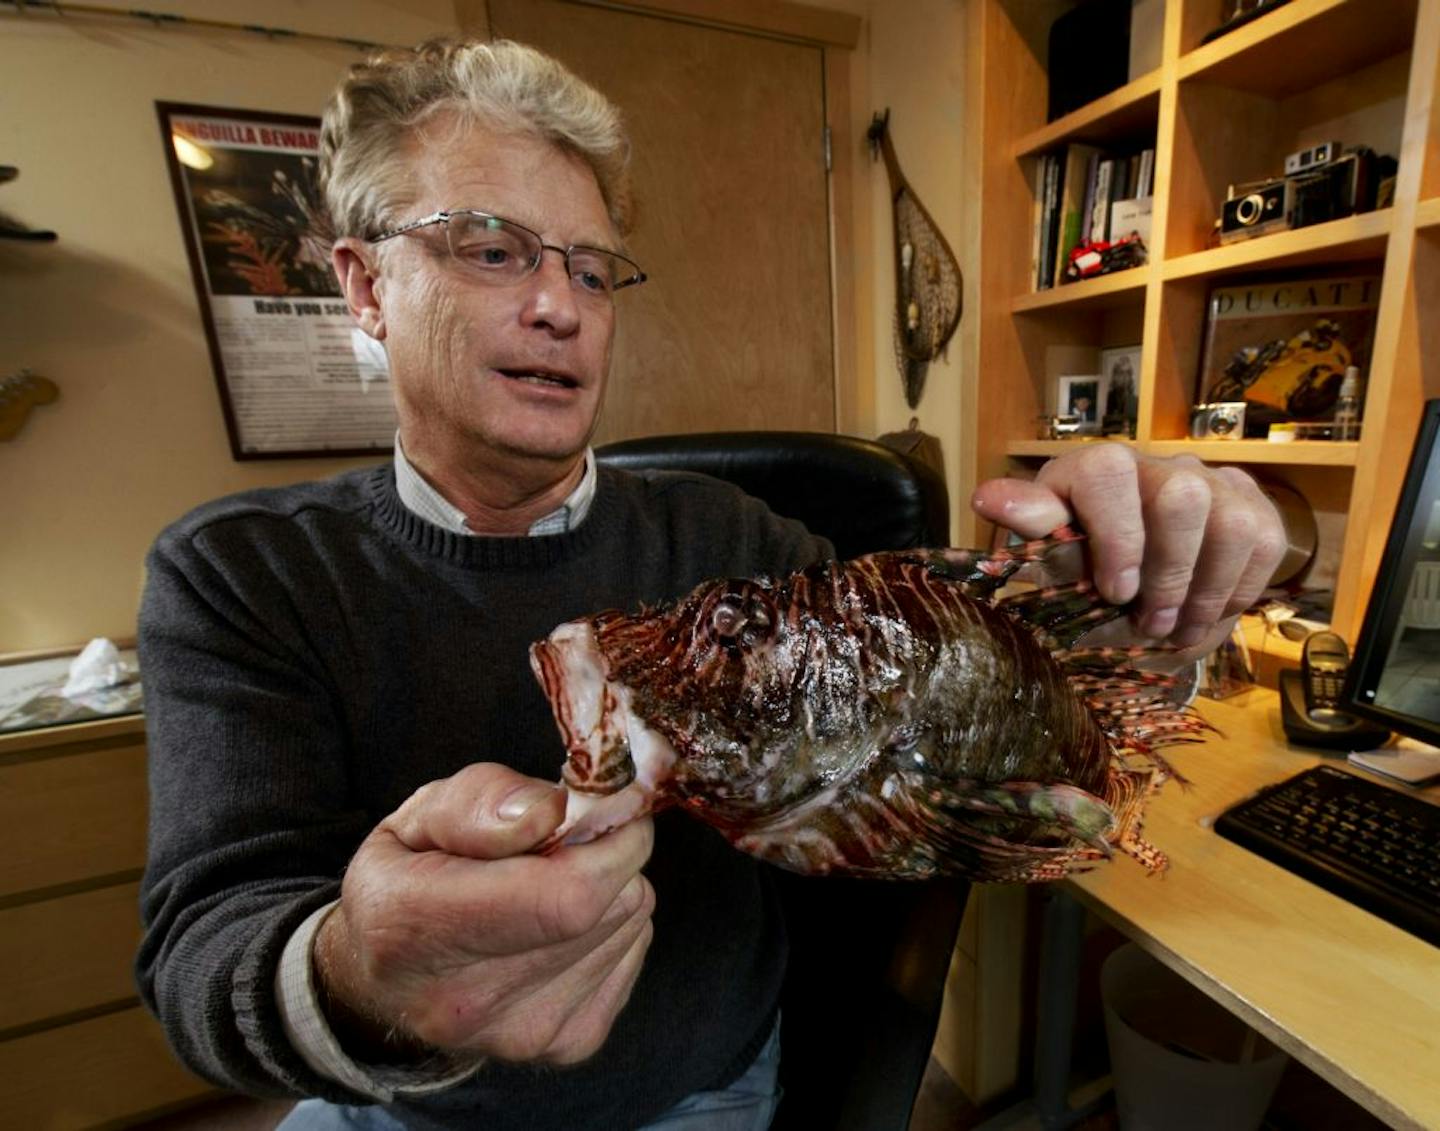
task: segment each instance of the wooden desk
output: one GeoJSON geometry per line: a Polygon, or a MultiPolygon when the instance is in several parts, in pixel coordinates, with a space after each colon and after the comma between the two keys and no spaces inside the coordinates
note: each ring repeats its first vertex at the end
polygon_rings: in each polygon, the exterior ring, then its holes
{"type": "MultiPolygon", "coordinates": [[[[1198,708],[1224,734],[1201,745],[1173,749],[1173,763],[1192,783],[1186,790],[1169,783],[1151,805],[1145,834],[1172,857],[1169,872],[1151,877],[1125,858],[1065,883],[1080,901],[1280,1047],[1388,1123],[1401,1128],[1440,1129],[1440,950],[1216,835],[1208,825],[1227,805],[1325,758],[1289,746],[1280,725],[1278,696],[1256,689],[1221,704],[1201,699],[1198,708]]],[[[1440,786],[1426,791],[1440,799],[1440,786]]]]}

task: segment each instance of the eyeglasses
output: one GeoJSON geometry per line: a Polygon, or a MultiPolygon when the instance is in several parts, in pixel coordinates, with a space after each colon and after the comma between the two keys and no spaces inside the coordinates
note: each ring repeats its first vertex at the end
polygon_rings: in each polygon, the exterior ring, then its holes
{"type": "Polygon", "coordinates": [[[544,243],[540,235],[525,226],[475,209],[443,210],[369,238],[367,242],[376,243],[435,224],[444,225],[451,258],[477,280],[494,285],[514,285],[537,270],[545,250],[561,253],[569,276],[579,294],[607,299],[614,291],[646,281],[647,277],[635,262],[616,252],[580,245],[561,247],[544,243]]]}

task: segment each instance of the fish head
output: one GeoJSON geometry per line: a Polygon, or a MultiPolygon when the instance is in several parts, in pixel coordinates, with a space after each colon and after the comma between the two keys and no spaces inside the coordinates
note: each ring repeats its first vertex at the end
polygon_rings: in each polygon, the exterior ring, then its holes
{"type": "Polygon", "coordinates": [[[612,611],[562,624],[531,648],[531,665],[550,703],[568,755],[562,777],[573,797],[581,795],[584,825],[596,823],[589,813],[603,797],[629,796],[604,804],[607,812],[636,814],[687,796],[687,785],[718,801],[754,776],[754,753],[766,747],[765,736],[794,731],[794,720],[788,687],[795,666],[789,645],[796,634],[778,606],[775,583],[762,577],[708,581],[677,602],[628,615],[612,611]]]}

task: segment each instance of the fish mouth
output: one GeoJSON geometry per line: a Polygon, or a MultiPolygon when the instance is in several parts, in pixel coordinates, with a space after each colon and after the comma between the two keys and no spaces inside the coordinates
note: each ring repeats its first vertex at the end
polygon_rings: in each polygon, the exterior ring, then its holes
{"type": "Polygon", "coordinates": [[[566,389],[575,389],[580,387],[580,381],[573,375],[562,370],[551,369],[546,367],[498,367],[494,370],[505,378],[527,384],[566,389]]]}
{"type": "Polygon", "coordinates": [[[562,844],[584,843],[653,810],[678,758],[669,742],[645,723],[634,710],[629,689],[610,680],[590,622],[582,620],[561,625],[546,639],[530,645],[531,666],[550,703],[567,755],[562,777],[568,793],[566,818],[538,851],[550,851],[562,844]]]}

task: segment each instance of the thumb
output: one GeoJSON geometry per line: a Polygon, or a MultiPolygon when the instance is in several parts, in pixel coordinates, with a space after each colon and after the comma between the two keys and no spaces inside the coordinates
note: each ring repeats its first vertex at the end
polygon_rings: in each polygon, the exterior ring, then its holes
{"type": "Polygon", "coordinates": [[[1010,478],[995,478],[977,486],[971,500],[972,509],[982,517],[1027,539],[1041,538],[1072,520],[1072,515],[1064,500],[1053,490],[1036,482],[1010,478]]]}
{"type": "Polygon", "coordinates": [[[381,824],[411,852],[437,851],[475,859],[493,860],[528,853],[548,837],[563,819],[567,794],[558,784],[528,777],[497,763],[476,763],[448,778],[425,784],[381,824]]]}

